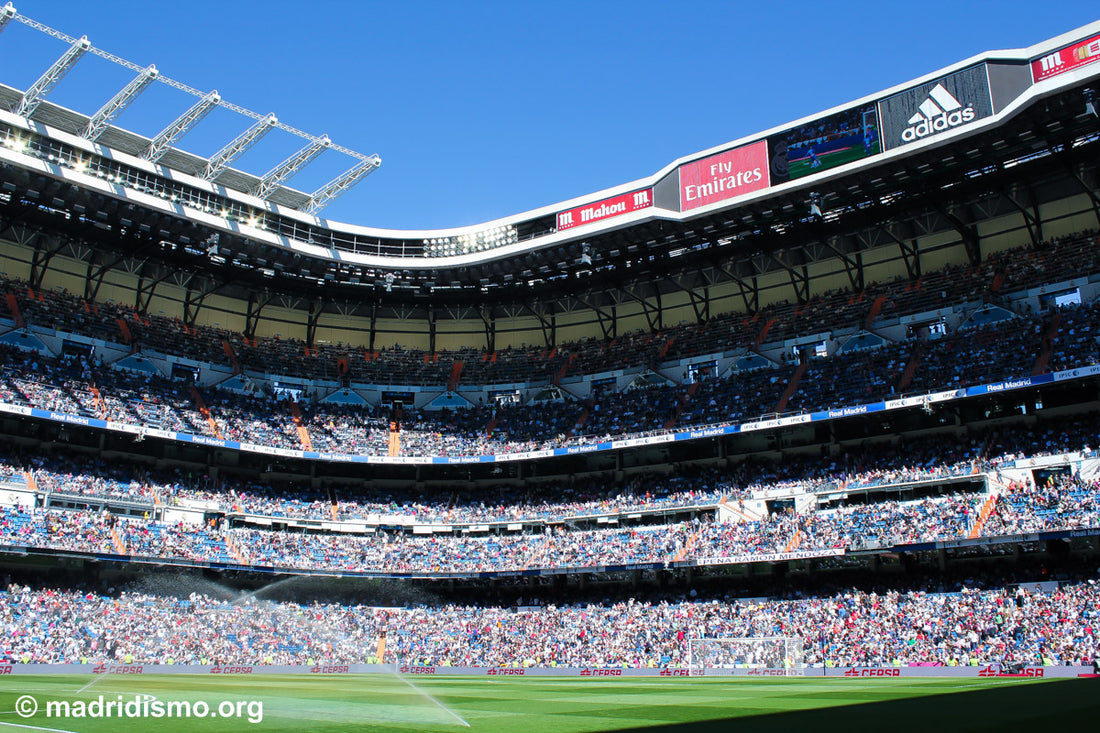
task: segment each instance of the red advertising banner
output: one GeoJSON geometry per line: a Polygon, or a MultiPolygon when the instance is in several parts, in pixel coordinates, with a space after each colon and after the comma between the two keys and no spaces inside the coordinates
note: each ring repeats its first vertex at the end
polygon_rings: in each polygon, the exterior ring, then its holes
{"type": "Polygon", "coordinates": [[[1031,62],[1032,72],[1034,81],[1038,82],[1061,74],[1091,63],[1100,60],[1100,34],[1091,38],[1061,49],[1031,62]]]}
{"type": "Polygon", "coordinates": [[[725,200],[747,193],[767,188],[770,184],[766,140],[757,142],[683,165],[680,169],[680,211],[687,211],[712,203],[725,200]]]}
{"type": "Polygon", "coordinates": [[[557,229],[560,231],[651,207],[653,203],[652,189],[645,189],[640,191],[624,194],[558,213],[557,218],[557,229]]]}

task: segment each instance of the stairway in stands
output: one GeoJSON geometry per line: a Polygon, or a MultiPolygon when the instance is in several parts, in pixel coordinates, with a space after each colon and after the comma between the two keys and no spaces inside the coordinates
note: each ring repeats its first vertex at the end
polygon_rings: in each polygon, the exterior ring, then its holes
{"type": "Polygon", "coordinates": [[[303,416],[300,406],[297,402],[293,401],[290,404],[292,419],[295,425],[299,440],[304,450],[309,451],[313,450],[312,440],[304,423],[303,416]]]}
{"type": "Polygon", "coordinates": [[[764,341],[769,331],[776,322],[776,318],[769,318],[761,330],[757,335],[754,341],[753,346],[754,349],[759,347],[764,341]]]}
{"type": "Polygon", "coordinates": [[[982,529],[995,508],[997,501],[997,495],[991,493],[985,502],[968,534],[968,539],[977,539],[981,534],[982,529]]]}
{"type": "Polygon", "coordinates": [[[805,361],[798,366],[792,375],[791,379],[776,406],[775,411],[781,413],[786,411],[789,400],[795,393],[802,378],[809,366],[809,362],[805,361]]]}
{"type": "Polygon", "coordinates": [[[917,341],[903,372],[897,383],[897,392],[901,393],[905,391],[911,383],[916,373],[924,348],[924,344],[917,341]]]}
{"type": "Polygon", "coordinates": [[[577,353],[572,353],[554,376],[553,385],[560,386],[562,380],[566,375],[576,360],[578,355],[577,353]]]}
{"type": "Polygon", "coordinates": [[[587,405],[567,434],[567,437],[573,437],[579,434],[582,434],[583,429],[591,413],[591,408],[587,405]]]}
{"type": "Polygon", "coordinates": [[[17,328],[25,328],[26,323],[20,309],[16,296],[11,293],[7,293],[5,297],[7,305],[17,328]]]}
{"type": "Polygon", "coordinates": [[[241,565],[247,566],[251,564],[248,555],[243,548],[236,544],[229,533],[225,532],[223,535],[223,540],[227,550],[241,565]]]}
{"type": "Polygon", "coordinates": [[[464,361],[460,360],[457,360],[453,362],[447,384],[447,391],[452,392],[456,392],[464,367],[464,361]]]}
{"type": "Polygon", "coordinates": [[[760,521],[762,517],[748,508],[743,509],[739,506],[734,506],[730,501],[730,496],[725,496],[719,501],[719,505],[739,517],[741,521],[752,522],[760,521]]]}
{"type": "Polygon", "coordinates": [[[118,327],[123,343],[129,346],[133,349],[135,345],[131,330],[126,322],[123,318],[116,318],[115,321],[118,327]]]}
{"type": "Polygon", "coordinates": [[[1040,352],[1033,365],[1032,375],[1035,376],[1045,373],[1048,369],[1053,347],[1054,341],[1057,336],[1061,322],[1061,313],[1055,310],[1042,335],[1040,348],[1040,352]]]}
{"type": "Polygon", "coordinates": [[[693,382],[688,388],[686,392],[677,403],[673,415],[668,419],[664,425],[664,429],[671,429],[675,427],[681,415],[685,409],[691,402],[699,389],[701,384],[700,382],[693,382]]]}
{"type": "Polygon", "coordinates": [[[111,527],[110,532],[112,543],[119,555],[127,555],[127,550],[126,545],[114,527],[111,527]]]}
{"type": "Polygon", "coordinates": [[[869,330],[873,322],[880,315],[887,300],[886,296],[878,296],[874,301],[865,321],[864,327],[869,330]]]}
{"type": "Polygon", "coordinates": [[[797,549],[801,544],[804,538],[801,528],[799,528],[788,542],[783,551],[785,553],[790,553],[797,549]]]}
{"type": "Polygon", "coordinates": [[[200,413],[205,418],[210,429],[214,436],[220,439],[225,439],[206,404],[202,396],[196,387],[191,385],[191,397],[200,413]]]}
{"type": "Polygon", "coordinates": [[[225,352],[230,363],[233,366],[234,374],[240,374],[242,370],[234,350],[232,346],[228,340],[223,340],[222,343],[224,352],[225,352]]]}
{"type": "Polygon", "coordinates": [[[698,539],[703,529],[699,529],[689,535],[682,548],[673,556],[672,560],[675,562],[680,562],[686,559],[689,554],[693,551],[698,541],[698,539]]]}

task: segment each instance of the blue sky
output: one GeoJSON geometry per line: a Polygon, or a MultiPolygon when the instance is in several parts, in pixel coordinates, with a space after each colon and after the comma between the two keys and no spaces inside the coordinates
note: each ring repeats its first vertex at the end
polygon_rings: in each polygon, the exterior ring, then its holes
{"type": "MultiPolygon", "coordinates": [[[[364,153],[381,154],[383,166],[323,212],[330,219],[371,226],[416,229],[467,225],[529,210],[647,176],[679,157],[877,92],[986,50],[1028,46],[1100,18],[1095,1],[891,2],[388,2],[192,0],[184,3],[48,0],[12,0],[20,13],[144,66],[153,62],[163,74],[260,113],[273,112],[284,122],[364,153]]],[[[0,36],[0,82],[24,89],[65,49],[65,44],[13,22],[0,36]]],[[[56,89],[49,99],[90,115],[133,75],[106,61],[88,55],[56,89]]],[[[181,92],[155,84],[118,120],[121,126],[151,136],[194,101],[181,92]]],[[[249,120],[218,110],[182,141],[181,148],[208,156],[249,125],[249,120]]],[[[301,146],[301,140],[275,132],[237,164],[260,175],[301,146]]],[[[290,184],[309,192],[353,162],[327,153],[290,184]]]]}

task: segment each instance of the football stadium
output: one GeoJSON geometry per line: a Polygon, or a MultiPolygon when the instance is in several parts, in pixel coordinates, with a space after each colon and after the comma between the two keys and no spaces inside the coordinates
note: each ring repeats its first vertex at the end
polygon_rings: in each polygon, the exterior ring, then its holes
{"type": "Polygon", "coordinates": [[[1020,49],[991,51],[798,120],[677,159],[644,179],[481,224],[437,231],[381,229],[323,219],[324,208],[380,167],[383,160],[253,111],[22,14],[10,3],[0,9],[0,27],[49,35],[63,50],[27,88],[0,87],[0,729],[87,733],[110,730],[517,731],[870,729],[1016,730],[1096,721],[1100,701],[1100,21],[1020,49]],[[88,56],[123,69],[130,81],[98,106],[76,111],[50,100],[53,88],[88,56]],[[115,124],[129,105],[162,85],[188,96],[189,106],[154,136],[115,124]],[[187,135],[210,113],[238,115],[242,131],[207,158],[184,150],[187,135]],[[259,176],[235,164],[271,131],[296,137],[300,150],[259,176]],[[347,165],[316,191],[297,190],[289,181],[322,154],[337,152],[347,165]]]}

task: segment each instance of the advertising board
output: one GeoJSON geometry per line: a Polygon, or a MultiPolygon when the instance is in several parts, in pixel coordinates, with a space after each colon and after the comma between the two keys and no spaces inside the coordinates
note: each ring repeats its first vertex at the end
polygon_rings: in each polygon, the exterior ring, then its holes
{"type": "Polygon", "coordinates": [[[884,149],[889,150],[930,138],[948,131],[955,130],[992,115],[993,109],[987,70],[984,63],[909,89],[879,102],[879,114],[884,149]]]}
{"type": "Polygon", "coordinates": [[[598,201],[558,213],[556,218],[558,231],[563,231],[579,226],[612,218],[625,214],[651,207],[653,203],[652,189],[644,189],[598,201]]]}
{"type": "Polygon", "coordinates": [[[1100,60],[1100,34],[1063,48],[1034,60],[1031,63],[1032,76],[1035,83],[1054,77],[1100,60]]]}
{"type": "Polygon", "coordinates": [[[767,154],[767,142],[762,140],[685,164],[679,168],[680,211],[687,211],[713,203],[727,200],[743,194],[766,189],[770,184],[767,154]]]}

